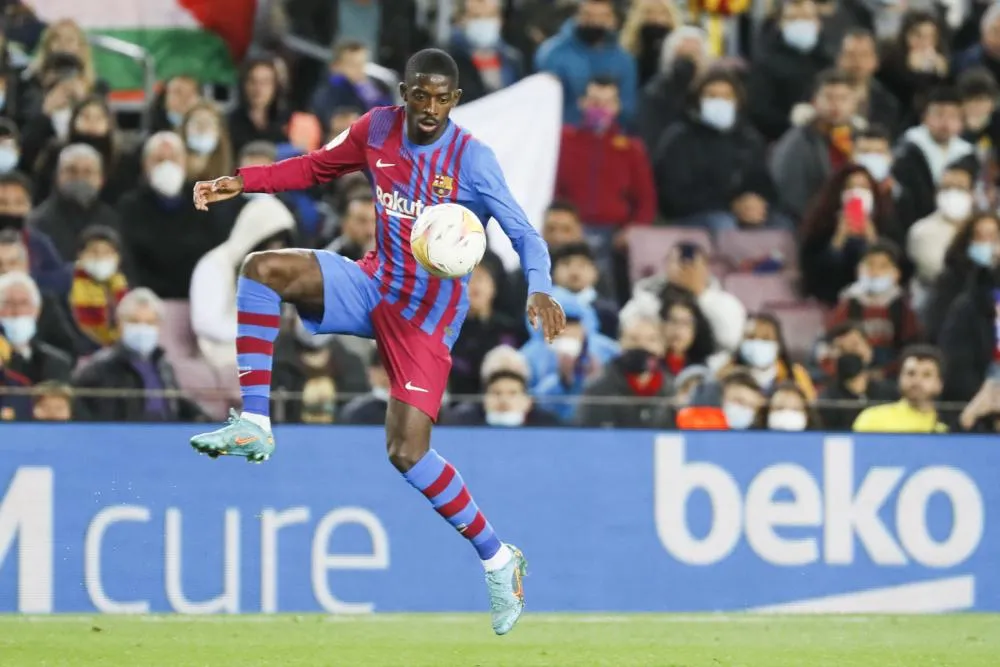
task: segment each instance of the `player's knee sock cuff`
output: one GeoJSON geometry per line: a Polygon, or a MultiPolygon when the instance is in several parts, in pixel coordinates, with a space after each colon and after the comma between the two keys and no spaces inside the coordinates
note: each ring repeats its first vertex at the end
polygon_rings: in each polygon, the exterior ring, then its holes
{"type": "Polygon", "coordinates": [[[281,297],[275,290],[262,283],[244,276],[240,276],[237,285],[237,306],[240,311],[246,310],[253,312],[270,315],[276,314],[280,316],[281,297]]]}

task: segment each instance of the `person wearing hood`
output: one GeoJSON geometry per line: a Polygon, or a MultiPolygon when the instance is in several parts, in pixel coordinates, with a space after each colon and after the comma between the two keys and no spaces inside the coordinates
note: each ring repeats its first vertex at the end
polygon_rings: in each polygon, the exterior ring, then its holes
{"type": "Polygon", "coordinates": [[[503,26],[502,6],[500,0],[466,0],[462,5],[462,11],[457,28],[453,32],[447,50],[457,64],[463,92],[461,102],[465,103],[473,101],[511,85],[521,79],[524,73],[524,64],[521,54],[502,39],[501,34],[503,26]]]}
{"type": "Polygon", "coordinates": [[[227,240],[204,255],[195,265],[190,282],[191,325],[204,358],[211,364],[220,368],[236,366],[237,313],[236,286],[240,268],[249,253],[259,250],[283,248],[290,245],[295,224],[293,215],[277,198],[267,195],[249,201],[242,209],[227,240]]]}
{"type": "Polygon", "coordinates": [[[741,117],[745,101],[745,92],[737,76],[728,70],[717,69],[709,72],[696,83],[692,91],[696,106],[687,117],[672,125],[663,135],[654,155],[654,172],[661,215],[675,223],[720,231],[724,229],[790,226],[787,220],[775,214],[774,207],[777,198],[773,183],[766,167],[766,146],[762,137],[741,117]]]}
{"type": "Polygon", "coordinates": [[[747,315],[746,308],[735,296],[723,290],[717,279],[712,275],[706,250],[695,243],[683,242],[672,247],[667,256],[663,273],[640,280],[634,286],[634,293],[648,292],[660,299],[668,286],[676,286],[686,289],[694,295],[698,306],[711,326],[712,334],[720,350],[733,351],[739,346],[747,315]]]}
{"type": "Polygon", "coordinates": [[[898,222],[905,231],[916,221],[932,214],[936,208],[936,195],[942,177],[947,166],[960,161],[971,173],[978,173],[978,162],[973,145],[959,137],[963,129],[962,104],[957,92],[950,88],[940,88],[931,92],[924,110],[922,124],[912,128],[904,134],[894,162],[892,172],[894,177],[911,197],[913,210],[907,212],[912,219],[903,219],[901,210],[898,222]]]}
{"type": "Polygon", "coordinates": [[[122,227],[119,216],[113,208],[98,198],[104,183],[103,158],[96,149],[86,144],[71,144],[60,151],[57,169],[55,189],[44,202],[27,217],[27,225],[49,235],[63,259],[69,261],[75,258],[80,235],[83,230],[94,225],[99,225],[121,231],[122,227]]]}
{"type": "Polygon", "coordinates": [[[564,113],[563,122],[570,125],[579,125],[584,111],[576,102],[585,96],[588,84],[594,77],[600,75],[612,78],[617,82],[621,101],[619,119],[626,127],[631,124],[636,110],[637,94],[637,67],[634,57],[619,45],[616,37],[617,19],[613,2],[609,0],[581,0],[575,18],[566,22],[559,33],[544,42],[535,55],[535,69],[540,72],[551,72],[559,78],[563,86],[564,113]]]}
{"type": "Polygon", "coordinates": [[[637,130],[649,153],[654,154],[657,150],[660,138],[668,127],[685,116],[689,90],[693,82],[711,61],[707,37],[703,29],[693,26],[679,26],[664,41],[660,55],[658,73],[650,79],[641,92],[637,115],[637,130]]]}
{"type": "Polygon", "coordinates": [[[858,322],[873,351],[872,367],[882,371],[885,376],[895,376],[899,356],[907,345],[918,341],[921,335],[918,319],[907,297],[900,287],[900,252],[895,245],[885,240],[868,246],[858,266],[858,279],[841,293],[839,301],[829,320],[829,326],[835,326],[849,322],[858,322]]]}
{"type": "Polygon", "coordinates": [[[778,140],[791,126],[791,113],[796,104],[809,100],[813,90],[813,83],[819,73],[830,65],[830,60],[824,53],[820,41],[821,23],[816,3],[812,0],[791,0],[782,3],[777,23],[765,29],[751,69],[748,85],[749,118],[768,141],[778,140]]]}
{"type": "Polygon", "coordinates": [[[160,132],[149,138],[143,148],[144,183],[124,196],[118,206],[120,218],[125,221],[122,232],[127,254],[135,265],[135,285],[148,287],[163,299],[185,299],[189,298],[191,275],[195,266],[204,254],[227,239],[230,229],[228,219],[212,210],[207,213],[198,212],[190,195],[193,185],[185,186],[186,149],[180,137],[172,132],[160,132]]]}

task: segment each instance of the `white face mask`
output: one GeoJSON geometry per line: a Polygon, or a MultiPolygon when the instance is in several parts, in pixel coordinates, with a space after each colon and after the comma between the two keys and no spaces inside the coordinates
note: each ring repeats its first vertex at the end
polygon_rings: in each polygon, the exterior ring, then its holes
{"type": "Polygon", "coordinates": [[[14,170],[19,162],[20,156],[17,150],[16,150],[11,146],[0,146],[0,173],[6,174],[14,170]]]}
{"type": "Polygon", "coordinates": [[[18,316],[0,319],[0,325],[3,329],[2,335],[15,347],[23,347],[29,344],[36,334],[37,328],[36,320],[30,316],[18,316]]]}
{"type": "Polygon", "coordinates": [[[752,425],[757,413],[751,408],[740,404],[728,402],[723,404],[722,409],[728,425],[731,430],[746,430],[752,425]]]}
{"type": "Polygon", "coordinates": [[[754,339],[742,341],[740,345],[740,354],[753,368],[764,369],[769,368],[775,364],[778,356],[778,345],[776,341],[754,339]]]}
{"type": "Polygon", "coordinates": [[[820,27],[818,22],[805,19],[787,21],[781,28],[782,34],[784,40],[789,46],[798,51],[805,53],[810,51],[815,47],[818,42],[820,27]]]}
{"type": "Polygon", "coordinates": [[[866,215],[870,215],[873,209],[873,194],[869,189],[863,188],[851,188],[843,192],[842,197],[842,203],[845,204],[853,198],[858,198],[861,200],[863,209],[866,215]]]}
{"type": "Polygon", "coordinates": [[[487,49],[495,46],[500,42],[501,28],[501,24],[499,19],[493,18],[480,18],[478,19],[471,19],[466,22],[465,29],[465,35],[469,42],[474,48],[481,49],[487,49]]]}
{"type": "Polygon", "coordinates": [[[522,426],[525,420],[526,415],[520,411],[512,410],[510,411],[486,411],[485,416],[486,424],[490,426],[503,427],[515,427],[522,426]]]}
{"type": "Polygon", "coordinates": [[[768,416],[768,427],[771,430],[784,431],[805,431],[807,424],[807,417],[805,413],[798,410],[789,409],[783,410],[772,410],[768,416]]]}
{"type": "Polygon", "coordinates": [[[719,130],[728,130],[734,125],[736,118],[736,105],[732,100],[711,97],[702,99],[700,113],[702,119],[706,124],[719,130]]]}
{"type": "Polygon", "coordinates": [[[936,199],[936,204],[938,209],[944,217],[951,221],[958,222],[966,220],[972,212],[973,204],[973,199],[971,193],[956,189],[945,189],[938,192],[936,199]]]}
{"type": "Polygon", "coordinates": [[[156,349],[158,345],[158,328],[154,325],[139,323],[125,323],[122,328],[122,343],[129,349],[143,357],[149,357],[156,349]]]}
{"type": "Polygon", "coordinates": [[[105,282],[117,272],[118,268],[118,260],[114,258],[106,258],[102,259],[82,260],[79,266],[97,282],[105,282]]]}
{"type": "Polygon", "coordinates": [[[189,134],[187,140],[187,146],[194,152],[200,155],[207,155],[212,153],[217,147],[219,139],[217,135],[209,133],[203,134],[189,134]]]}
{"type": "Polygon", "coordinates": [[[575,358],[580,356],[583,346],[583,342],[579,339],[569,336],[558,336],[550,344],[553,350],[557,354],[575,358]]]}
{"type": "Polygon", "coordinates": [[[879,153],[864,153],[855,156],[855,162],[867,170],[874,180],[878,182],[884,181],[889,176],[891,165],[891,160],[890,156],[879,153]]]}
{"type": "Polygon", "coordinates": [[[58,109],[51,114],[50,119],[52,126],[57,138],[62,141],[66,139],[69,135],[70,123],[72,115],[72,108],[58,109]]]}
{"type": "Polygon", "coordinates": [[[184,168],[172,161],[168,160],[160,163],[154,167],[149,174],[149,181],[152,188],[165,197],[174,197],[178,195],[184,183],[185,177],[185,173],[184,168]]]}

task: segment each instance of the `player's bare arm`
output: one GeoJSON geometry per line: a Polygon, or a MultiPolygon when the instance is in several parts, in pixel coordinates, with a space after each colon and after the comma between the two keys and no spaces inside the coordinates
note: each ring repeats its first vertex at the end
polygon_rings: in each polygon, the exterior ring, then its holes
{"type": "Polygon", "coordinates": [[[560,304],[550,295],[536,291],[529,296],[527,307],[527,312],[531,326],[537,329],[541,329],[547,341],[550,342],[564,330],[566,325],[566,316],[560,304]]]}
{"type": "Polygon", "coordinates": [[[242,193],[244,188],[243,180],[241,176],[230,177],[226,176],[210,181],[200,181],[195,184],[193,194],[196,209],[207,212],[209,204],[230,199],[242,193]]]}

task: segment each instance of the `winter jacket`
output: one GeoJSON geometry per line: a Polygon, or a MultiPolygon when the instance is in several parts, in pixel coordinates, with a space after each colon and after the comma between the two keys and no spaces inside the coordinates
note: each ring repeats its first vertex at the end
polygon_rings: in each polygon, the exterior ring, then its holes
{"type": "Polygon", "coordinates": [[[588,82],[597,75],[612,76],[618,83],[622,109],[621,118],[624,125],[629,126],[635,114],[638,94],[637,69],[635,58],[619,45],[617,33],[611,33],[601,45],[589,46],[576,36],[576,19],[570,19],[563,25],[558,34],[546,40],[535,55],[535,70],[554,73],[563,84],[563,122],[574,126],[582,119],[578,101],[584,96],[588,82]]]}
{"type": "Polygon", "coordinates": [[[668,128],[659,141],[653,159],[655,179],[661,214],[669,220],[705,212],[730,210],[733,200],[746,193],[754,193],[771,202],[775,200],[775,189],[766,167],[766,147],[762,138],[749,124],[740,122],[729,131],[720,131],[695,117],[687,117],[668,128]]]}
{"type": "Polygon", "coordinates": [[[50,197],[31,213],[26,220],[27,225],[44,233],[51,239],[62,259],[67,262],[72,262],[76,257],[78,249],[78,240],[82,231],[93,225],[108,226],[121,234],[122,230],[121,219],[114,209],[100,200],[96,200],[90,207],[84,207],[54,192],[50,197]]]}
{"type": "Polygon", "coordinates": [[[249,201],[243,208],[227,240],[204,255],[197,263],[191,276],[190,287],[191,322],[201,352],[208,361],[218,367],[234,366],[236,362],[237,312],[236,287],[240,266],[248,254],[262,242],[282,232],[291,232],[296,223],[290,211],[274,197],[260,197],[249,201]]]}
{"type": "Polygon", "coordinates": [[[673,393],[671,378],[666,374],[663,384],[654,399],[641,398],[633,402],[600,402],[600,398],[614,398],[633,397],[634,393],[618,360],[617,358],[606,365],[601,374],[588,383],[582,395],[587,399],[596,399],[581,402],[577,411],[577,422],[582,426],[595,427],[650,428],[673,428],[673,412],[668,399],[673,393]]]}
{"type": "Polygon", "coordinates": [[[685,59],[678,59],[670,71],[659,74],[649,81],[643,89],[640,96],[636,123],[639,136],[645,144],[648,153],[653,154],[657,151],[660,139],[666,129],[676,122],[684,118],[688,92],[696,71],[692,62],[685,59]]]}
{"type": "Polygon", "coordinates": [[[811,200],[820,189],[832,172],[829,146],[825,137],[811,125],[790,128],[774,146],[770,160],[770,172],[778,191],[781,210],[797,221],[801,221],[811,200]]]}
{"type": "Polygon", "coordinates": [[[70,354],[40,340],[36,337],[30,344],[30,355],[26,357],[16,351],[13,352],[7,364],[10,369],[24,376],[33,384],[49,381],[69,382],[73,367],[73,360],[70,354]]]}

